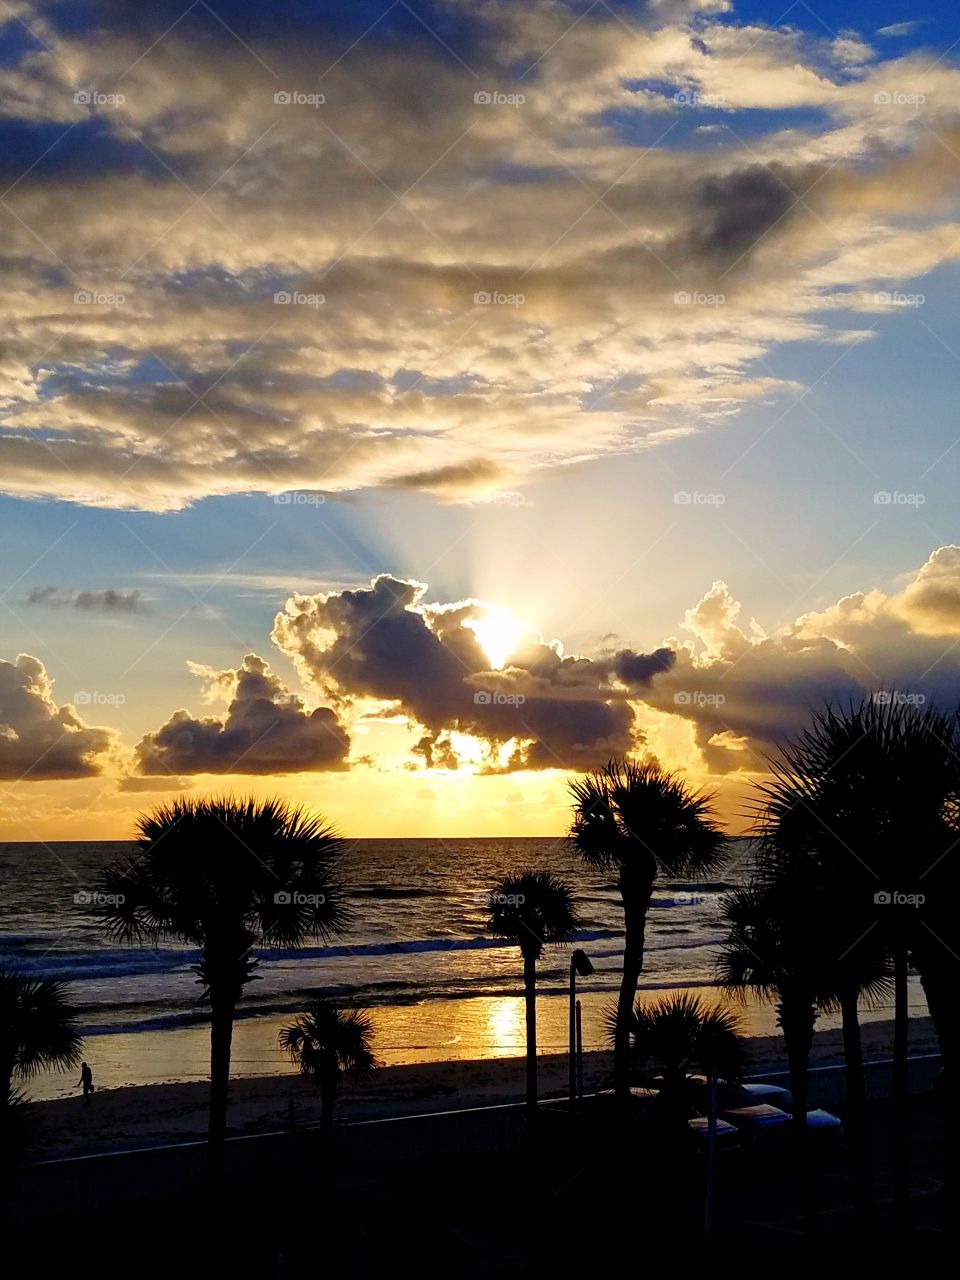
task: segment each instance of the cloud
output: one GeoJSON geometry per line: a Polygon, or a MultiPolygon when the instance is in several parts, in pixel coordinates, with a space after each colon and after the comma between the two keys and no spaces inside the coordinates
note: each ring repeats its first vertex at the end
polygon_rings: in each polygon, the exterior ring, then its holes
{"type": "Polygon", "coordinates": [[[102,773],[115,754],[117,745],[113,730],[86,725],[72,705],[58,705],[53,698],[53,686],[43,664],[35,657],[21,653],[14,663],[0,660],[0,779],[35,781],[91,777],[102,773]]]}
{"type": "Polygon", "coordinates": [[[121,613],[147,612],[139,591],[126,591],[110,589],[96,590],[64,591],[52,586],[33,588],[24,600],[24,604],[54,607],[70,607],[87,612],[121,613]]]}
{"type": "Polygon", "coordinates": [[[928,20],[922,19],[917,19],[890,24],[877,29],[876,34],[885,37],[902,37],[911,34],[919,25],[928,20]]]}
{"type": "Polygon", "coordinates": [[[411,750],[431,768],[455,768],[465,757],[464,738],[481,745],[480,766],[488,770],[590,768],[636,745],[628,686],[646,687],[655,671],[669,668],[670,654],[640,655],[628,650],[600,661],[564,654],[559,643],[547,643],[533,631],[517,631],[500,667],[495,669],[480,642],[494,610],[482,601],[470,600],[444,604],[426,602],[427,584],[382,574],[364,588],[292,597],[274,622],[273,641],[296,665],[302,677],[338,706],[353,706],[365,699],[387,713],[404,712],[418,733],[411,750]]]}
{"type": "Polygon", "coordinates": [[[704,765],[712,772],[761,771],[780,743],[808,725],[810,713],[827,701],[846,703],[883,691],[894,696],[955,707],[960,680],[960,547],[937,548],[900,590],[890,593],[877,589],[847,596],[823,611],[804,614],[768,636],[754,623],[745,631],[738,622],[741,607],[725,583],[717,582],[687,614],[683,625],[693,639],[673,642],[677,658],[668,675],[657,677],[643,699],[652,709],[691,721],[704,765]]]}
{"type": "Polygon", "coordinates": [[[262,659],[249,654],[236,671],[218,671],[193,665],[194,673],[203,675],[220,695],[226,692],[230,702],[225,716],[198,719],[186,710],[177,710],[160,729],[143,737],[135,749],[138,772],[143,775],[198,774],[280,774],[344,768],[350,744],[348,735],[333,710],[320,706],[309,712],[301,698],[287,690],[262,659]]]}
{"type": "Polygon", "coordinates": [[[917,54],[877,59],[850,33],[836,41],[735,19],[725,3],[651,3],[625,21],[610,7],[439,3],[396,7],[359,42],[367,6],[295,6],[269,21],[228,0],[216,10],[159,5],[134,19],[127,6],[98,6],[82,20],[46,6],[29,18],[41,41],[15,41],[0,62],[0,151],[9,218],[0,275],[5,321],[0,349],[0,484],[8,494],[167,511],[215,494],[403,487],[458,501],[516,489],[551,466],[637,449],[688,432],[719,427],[752,396],[779,397],[797,386],[763,376],[758,364],[781,342],[854,340],[876,293],[957,258],[958,174],[941,161],[942,146],[960,145],[960,73],[947,57],[932,66],[917,54]],[[721,113],[726,131],[692,146],[696,125],[721,113]],[[723,295],[719,305],[677,302],[677,298],[723,295]],[[921,107],[896,106],[922,84],[921,107]]]}

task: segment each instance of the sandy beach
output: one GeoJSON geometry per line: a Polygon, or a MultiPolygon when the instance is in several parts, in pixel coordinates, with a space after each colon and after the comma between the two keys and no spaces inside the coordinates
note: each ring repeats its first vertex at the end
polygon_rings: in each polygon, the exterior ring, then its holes
{"type": "MultiPolygon", "coordinates": [[[[35,1103],[37,1156],[47,1158],[128,1149],[203,1138],[207,1122],[207,1084],[203,1081],[106,1089],[96,1093],[89,1107],[78,1096],[35,1103]]],[[[524,1060],[517,1056],[477,1061],[446,1061],[382,1067],[363,1080],[344,1079],[339,1114],[342,1119],[363,1119],[519,1101],[523,1098],[524,1060]]],[[[291,1074],[236,1078],[232,1083],[228,1123],[233,1134],[271,1131],[288,1123],[291,1105],[298,1122],[319,1119],[319,1101],[311,1082],[291,1074]]],[[[781,1036],[759,1036],[747,1040],[752,1071],[785,1070],[781,1036]]],[[[542,1097],[559,1096],[567,1089],[567,1058],[561,1054],[546,1054],[540,1059],[540,1088],[542,1097]]],[[[893,1025],[889,1020],[863,1023],[864,1051],[868,1060],[890,1056],[893,1025]]],[[[833,1028],[816,1033],[812,1061],[815,1066],[843,1061],[840,1030],[833,1028]]],[[[610,1055],[604,1051],[585,1054],[585,1088],[608,1087],[611,1075],[610,1055]]],[[[936,1052],[938,1048],[930,1018],[912,1018],[909,1025],[911,1053],[936,1052]]]]}

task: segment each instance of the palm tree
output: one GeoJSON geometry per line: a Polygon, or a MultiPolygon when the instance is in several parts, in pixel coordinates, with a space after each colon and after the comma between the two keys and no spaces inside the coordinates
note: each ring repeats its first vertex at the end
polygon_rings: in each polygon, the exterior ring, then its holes
{"type": "Polygon", "coordinates": [[[80,1061],[82,1040],[77,1030],[75,1015],[69,1003],[67,984],[54,980],[36,980],[0,969],[0,1107],[13,1106],[19,1094],[13,1080],[27,1080],[45,1069],[63,1070],[76,1066],[80,1061]]]}
{"type": "Polygon", "coordinates": [[[789,1068],[794,1138],[805,1223],[811,1231],[815,1222],[816,1204],[809,1160],[808,1111],[808,1065],[818,1013],[836,1007],[837,950],[823,924],[829,904],[827,894],[812,874],[809,863],[782,864],[779,877],[758,878],[729,895],[723,902],[722,915],[730,929],[717,962],[717,981],[726,991],[742,1000],[749,991],[774,1005],[784,1040],[789,1068]]]}
{"type": "Polygon", "coordinates": [[[584,862],[594,868],[615,872],[623,906],[625,930],[622,979],[618,998],[614,1058],[615,1088],[620,1099],[629,1099],[630,1032],[633,1007],[643,963],[646,919],[655,881],[660,874],[672,878],[696,876],[715,870],[723,860],[724,836],[715,823],[711,795],[691,789],[681,777],[652,762],[611,761],[605,768],[571,783],[575,812],[569,838],[584,862]]]}
{"type": "Polygon", "coordinates": [[[313,1078],[321,1097],[321,1131],[328,1142],[332,1133],[335,1103],[339,1078],[342,1073],[365,1074],[379,1065],[371,1045],[374,1029],[373,1021],[366,1011],[340,1009],[326,1000],[318,999],[309,1003],[303,1013],[279,1031],[280,1047],[298,1067],[301,1074],[313,1078]]]}
{"type": "Polygon", "coordinates": [[[526,1039],[526,1101],[529,1114],[536,1114],[538,1092],[537,1079],[536,966],[546,944],[561,945],[572,938],[579,925],[571,889],[563,880],[548,872],[540,870],[526,870],[503,878],[489,896],[488,931],[495,936],[516,942],[520,949],[523,961],[526,1039]]]}
{"type": "MultiPolygon", "coordinates": [[[[706,1077],[737,1081],[743,1073],[744,1056],[740,1033],[740,1021],[735,1013],[720,1006],[711,1006],[698,994],[686,991],[665,994],[646,1004],[639,997],[631,1014],[630,1031],[634,1057],[645,1078],[656,1085],[675,1119],[687,1117],[688,1081],[691,1075],[702,1072],[706,1077]]],[[[617,1033],[617,1009],[610,1010],[608,1033],[611,1041],[617,1033]]]]}
{"type": "Polygon", "coordinates": [[[139,818],[137,854],[116,864],[103,876],[100,912],[112,936],[134,944],[172,938],[200,949],[196,971],[211,1012],[210,1111],[208,1137],[212,1172],[218,1173],[223,1163],[233,1024],[238,1003],[257,966],[256,948],[298,948],[311,938],[326,939],[343,928],[349,919],[337,870],[344,842],[324,820],[280,799],[180,798],[139,818]]]}
{"type": "MultiPolygon", "coordinates": [[[[771,762],[772,780],[759,788],[760,829],[774,834],[782,845],[815,860],[847,918],[846,958],[869,963],[879,948],[893,957],[895,1010],[894,1067],[894,1137],[895,1199],[899,1226],[905,1228],[908,1208],[907,977],[910,958],[933,985],[954,959],[955,950],[936,926],[947,929],[946,937],[956,939],[957,924],[950,909],[959,883],[955,857],[950,857],[960,830],[960,760],[956,717],[882,691],[858,705],[842,710],[829,706],[814,716],[812,726],[771,762]]],[[[952,1002],[939,1010],[942,1044],[957,1024],[952,1002]]],[[[854,982],[846,981],[845,1004],[851,1017],[855,1016],[854,982]]]]}

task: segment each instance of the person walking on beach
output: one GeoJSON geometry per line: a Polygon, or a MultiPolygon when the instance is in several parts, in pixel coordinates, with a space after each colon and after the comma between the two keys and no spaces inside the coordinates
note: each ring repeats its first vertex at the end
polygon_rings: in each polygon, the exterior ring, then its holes
{"type": "Polygon", "coordinates": [[[92,1071],[87,1062],[83,1061],[81,1065],[81,1076],[77,1087],[82,1087],[84,1100],[84,1105],[90,1105],[90,1097],[94,1091],[92,1071]]]}

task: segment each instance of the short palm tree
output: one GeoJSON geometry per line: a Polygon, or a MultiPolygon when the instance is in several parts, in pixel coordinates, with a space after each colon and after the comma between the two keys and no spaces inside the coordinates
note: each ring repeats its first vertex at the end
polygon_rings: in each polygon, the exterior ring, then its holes
{"type": "MultiPolygon", "coordinates": [[[[701,995],[688,992],[664,994],[648,1004],[638,999],[632,1013],[630,1029],[633,1051],[638,1066],[648,1080],[657,1084],[676,1114],[685,1114],[689,1077],[697,1073],[734,1082],[742,1075],[744,1060],[739,1017],[729,1009],[708,1005],[701,995]]],[[[616,1011],[612,1009],[609,1028],[611,1039],[616,1033],[616,1011]]]]}
{"type": "Polygon", "coordinates": [[[14,1086],[14,1080],[25,1081],[45,1069],[64,1070],[80,1063],[82,1040],[77,1029],[76,1017],[69,1003],[67,984],[53,980],[35,980],[19,974],[0,970],[0,1107],[14,1102],[19,1095],[14,1086]]]}
{"type": "Polygon", "coordinates": [[[724,900],[722,914],[729,930],[718,959],[717,976],[722,989],[742,1000],[749,991],[774,1005],[786,1049],[790,1078],[794,1139],[804,1215],[808,1231],[813,1228],[816,1206],[810,1166],[807,1118],[808,1104],[808,1065],[818,1013],[836,1006],[833,966],[837,953],[819,927],[811,928],[811,921],[821,922],[822,916],[816,909],[823,896],[803,873],[808,867],[800,863],[791,876],[785,872],[780,880],[763,883],[757,880],[735,891],[724,900]]]}
{"type": "Polygon", "coordinates": [[[625,929],[622,978],[617,1005],[614,1070],[617,1094],[622,1100],[629,1097],[630,1055],[630,1029],[639,978],[643,966],[646,919],[655,882],[661,874],[671,878],[698,876],[715,870],[723,862],[725,838],[715,822],[711,795],[690,788],[683,778],[653,762],[621,761],[611,761],[605,768],[571,783],[575,812],[569,838],[582,860],[591,867],[615,872],[623,907],[625,929]]]}
{"type": "Polygon", "coordinates": [[[526,1100],[529,1113],[536,1113],[538,1092],[537,1075],[536,966],[546,944],[561,945],[572,938],[579,924],[571,889],[563,880],[544,870],[527,870],[503,878],[488,897],[488,931],[495,936],[516,942],[520,949],[523,961],[526,1041],[526,1100]]]}
{"type": "Polygon", "coordinates": [[[138,819],[138,854],[114,865],[103,877],[100,913],[112,935],[132,944],[172,939],[198,947],[201,956],[195,971],[211,1010],[211,1076],[208,1138],[212,1169],[216,1174],[222,1163],[229,1084],[233,1024],[237,1005],[258,964],[255,948],[298,948],[311,938],[326,939],[342,929],[348,921],[344,892],[336,873],[344,842],[324,820],[279,799],[179,798],[138,819]]]}
{"type": "Polygon", "coordinates": [[[379,1065],[372,1047],[374,1024],[368,1012],[360,1010],[344,1010],[321,998],[309,1003],[303,1012],[279,1032],[280,1047],[297,1066],[301,1074],[313,1079],[321,1095],[321,1130],[327,1140],[332,1132],[338,1084],[342,1073],[364,1075],[379,1065]]]}

